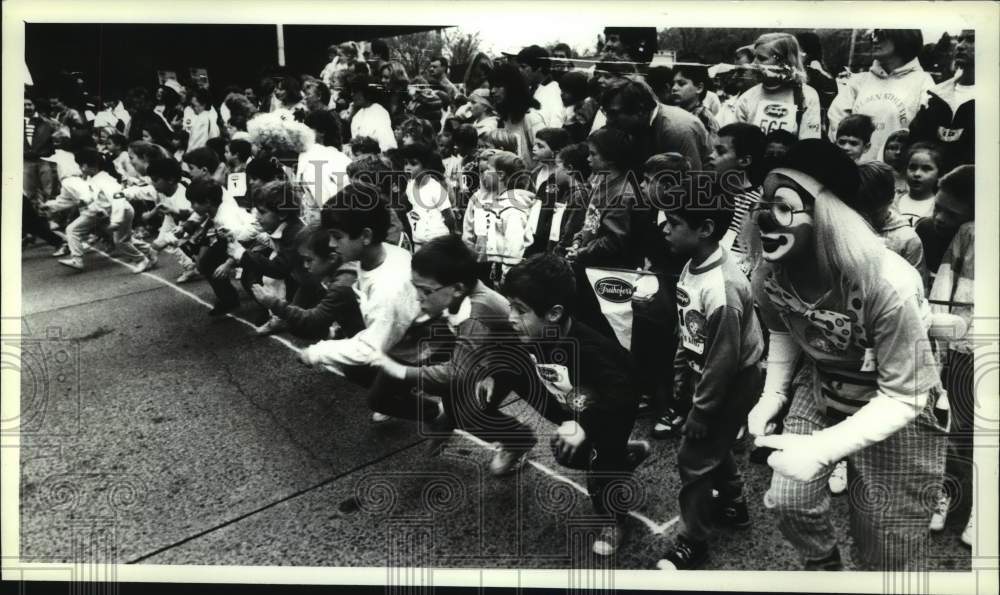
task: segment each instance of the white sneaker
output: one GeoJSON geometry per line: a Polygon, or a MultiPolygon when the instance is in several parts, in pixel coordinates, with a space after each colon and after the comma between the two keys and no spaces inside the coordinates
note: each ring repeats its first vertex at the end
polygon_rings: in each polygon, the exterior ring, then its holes
{"type": "Polygon", "coordinates": [[[975,518],[974,514],[970,514],[969,520],[965,528],[960,537],[962,543],[971,548],[975,546],[976,536],[975,518]]]}
{"type": "Polygon", "coordinates": [[[840,495],[846,492],[848,482],[847,473],[847,461],[840,461],[835,467],[829,478],[828,483],[830,491],[833,495],[840,495]]]}
{"type": "Polygon", "coordinates": [[[526,456],[531,449],[529,448],[521,448],[513,449],[501,447],[494,456],[489,465],[489,471],[494,477],[499,477],[511,474],[517,472],[524,464],[526,460],[526,456]]]}
{"type": "Polygon", "coordinates": [[[70,254],[69,250],[68,245],[64,244],[56,250],[52,255],[54,257],[62,257],[67,256],[70,254]]]}
{"type": "Polygon", "coordinates": [[[942,490],[938,497],[935,510],[930,520],[929,527],[930,531],[942,531],[945,527],[951,503],[951,498],[942,490]]]}
{"type": "Polygon", "coordinates": [[[598,537],[593,543],[592,550],[595,555],[602,556],[612,556],[624,542],[627,534],[627,529],[623,522],[614,524],[605,526],[598,537]]]}
{"type": "Polygon", "coordinates": [[[388,421],[392,419],[392,417],[378,412],[374,412],[371,418],[372,422],[377,423],[383,423],[388,421]]]}
{"type": "Polygon", "coordinates": [[[144,258],[131,268],[132,272],[136,274],[139,274],[151,268],[151,263],[149,259],[144,257],[144,258]]]}
{"type": "Polygon", "coordinates": [[[271,316],[265,324],[254,328],[255,335],[264,336],[277,333],[287,329],[287,323],[282,319],[276,316],[271,316]]]}
{"type": "Polygon", "coordinates": [[[58,262],[63,265],[77,270],[79,271],[83,271],[85,267],[82,258],[76,258],[73,257],[65,259],[60,259],[58,262]]]}
{"type": "Polygon", "coordinates": [[[193,269],[185,269],[177,278],[175,281],[178,284],[182,284],[196,279],[200,276],[197,270],[193,269]]]}

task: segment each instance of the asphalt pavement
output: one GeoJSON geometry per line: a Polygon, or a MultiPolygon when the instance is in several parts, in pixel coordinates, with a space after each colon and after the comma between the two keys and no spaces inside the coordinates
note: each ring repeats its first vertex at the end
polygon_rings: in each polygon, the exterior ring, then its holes
{"type": "MultiPolygon", "coordinates": [[[[638,469],[629,540],[610,561],[591,555],[590,543],[599,529],[582,488],[583,474],[559,467],[548,451],[546,436],[555,429],[516,399],[505,406],[535,425],[542,437],[527,466],[516,476],[494,479],[487,471],[491,448],[468,435],[454,435],[441,456],[429,457],[417,425],[402,420],[373,424],[361,389],[334,375],[304,367],[296,360],[294,338],[257,338],[239,317],[259,315],[245,296],[242,310],[219,320],[206,316],[213,295],[205,280],[174,286],[179,270],[172,255],[162,255],[160,267],[140,276],[101,254],[88,254],[87,271],[80,274],[58,264],[47,246],[29,246],[22,256],[21,538],[21,559],[38,562],[73,562],[80,554],[80,540],[89,540],[96,561],[151,564],[291,566],[574,568],[652,569],[678,531],[676,440],[653,441],[653,456],[638,469]]],[[[750,463],[740,454],[753,524],[748,530],[723,531],[713,540],[707,570],[795,570],[800,564],[761,502],[771,473],[768,467],[750,463]]],[[[932,540],[929,565],[936,569],[968,569],[969,553],[957,539],[962,527],[951,526],[932,540]]],[[[834,499],[835,518],[849,566],[848,505],[846,497],[834,499]]],[[[632,437],[647,438],[653,419],[640,419],[632,437]]]]}

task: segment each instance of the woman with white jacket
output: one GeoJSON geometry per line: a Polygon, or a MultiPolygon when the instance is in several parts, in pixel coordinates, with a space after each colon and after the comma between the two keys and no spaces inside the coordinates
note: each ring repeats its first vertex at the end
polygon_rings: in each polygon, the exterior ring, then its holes
{"type": "Polygon", "coordinates": [[[835,142],[837,127],[844,118],[852,114],[864,114],[871,117],[875,125],[869,148],[862,157],[861,161],[880,160],[886,140],[895,131],[907,129],[918,111],[928,91],[935,86],[933,79],[920,65],[917,56],[923,45],[921,30],[887,29],[874,29],[867,32],[872,44],[872,53],[875,59],[868,72],[852,75],[846,86],[841,86],[840,91],[828,110],[830,140],[835,142]]]}

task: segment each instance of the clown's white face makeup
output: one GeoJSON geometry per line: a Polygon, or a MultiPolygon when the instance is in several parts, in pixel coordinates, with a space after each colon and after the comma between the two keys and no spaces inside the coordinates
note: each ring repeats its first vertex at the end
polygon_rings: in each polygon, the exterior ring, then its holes
{"type": "Polygon", "coordinates": [[[814,201],[808,193],[793,181],[779,175],[771,175],[765,180],[763,197],[760,204],[761,209],[757,214],[757,223],[759,228],[764,260],[771,262],[778,262],[796,258],[812,251],[813,221],[811,211],[814,201]],[[775,212],[781,213],[780,217],[775,217],[775,212]]]}

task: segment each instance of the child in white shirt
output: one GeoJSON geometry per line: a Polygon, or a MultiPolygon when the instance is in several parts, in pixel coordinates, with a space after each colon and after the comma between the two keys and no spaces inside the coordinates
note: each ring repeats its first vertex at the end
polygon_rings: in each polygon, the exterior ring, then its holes
{"type": "Polygon", "coordinates": [[[443,164],[441,159],[429,146],[422,143],[416,143],[399,148],[399,156],[403,159],[405,171],[409,177],[405,192],[411,208],[407,215],[410,222],[413,235],[414,251],[423,243],[435,237],[451,233],[455,228],[455,220],[449,196],[443,176],[443,164]]]}

